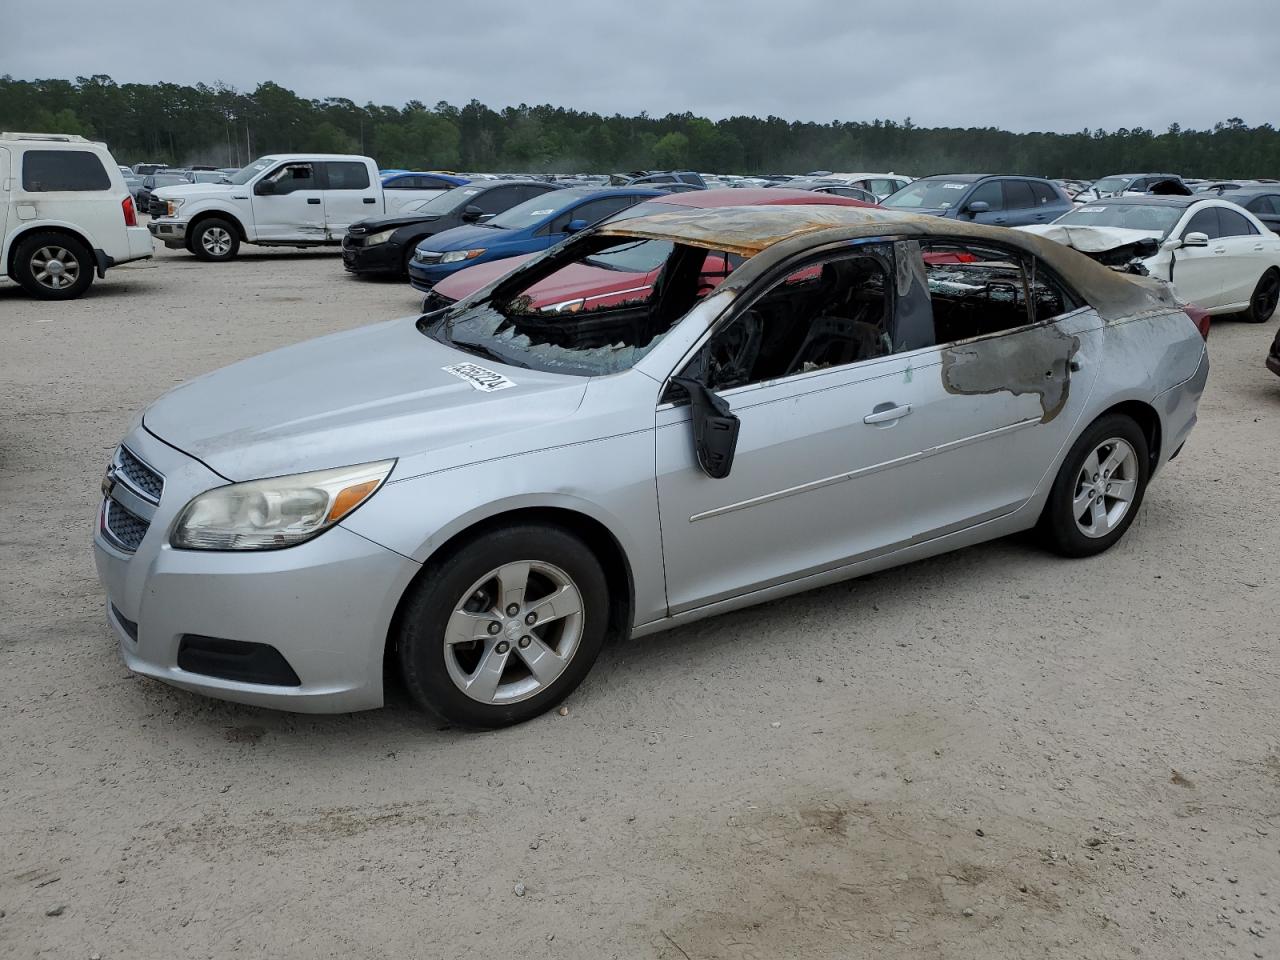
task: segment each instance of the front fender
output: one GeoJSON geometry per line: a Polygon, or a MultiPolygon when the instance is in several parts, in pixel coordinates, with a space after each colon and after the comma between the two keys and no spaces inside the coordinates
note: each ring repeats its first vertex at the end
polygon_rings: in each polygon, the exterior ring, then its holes
{"type": "Polygon", "coordinates": [[[206,215],[213,214],[232,220],[239,226],[243,239],[252,239],[252,219],[248,211],[221,199],[203,199],[184,204],[176,220],[189,224],[198,218],[206,215]]]}
{"type": "Polygon", "coordinates": [[[451,539],[480,523],[528,508],[563,509],[586,517],[605,527],[621,547],[631,570],[635,595],[635,624],[667,615],[654,471],[654,439],[651,429],[593,441],[512,456],[389,483],[341,525],[422,564],[451,539]]]}

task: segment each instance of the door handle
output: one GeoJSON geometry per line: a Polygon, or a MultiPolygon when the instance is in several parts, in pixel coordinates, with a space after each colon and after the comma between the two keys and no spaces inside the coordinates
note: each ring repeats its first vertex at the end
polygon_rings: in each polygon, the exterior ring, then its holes
{"type": "Polygon", "coordinates": [[[1224,247],[1213,248],[1213,253],[1216,255],[1226,253],[1226,248],[1224,247]]]}
{"type": "Polygon", "coordinates": [[[1261,243],[1257,243],[1253,249],[1258,252],[1264,251],[1264,245],[1261,243]]]}
{"type": "Polygon", "coordinates": [[[374,204],[376,201],[376,199],[367,197],[361,201],[365,204],[374,204]]]}
{"type": "Polygon", "coordinates": [[[872,412],[862,418],[865,424],[877,424],[895,421],[911,413],[912,409],[911,404],[895,405],[880,404],[872,412]]]}
{"type": "Polygon", "coordinates": [[[313,204],[317,205],[321,203],[321,200],[318,198],[307,198],[307,204],[313,204]]]}

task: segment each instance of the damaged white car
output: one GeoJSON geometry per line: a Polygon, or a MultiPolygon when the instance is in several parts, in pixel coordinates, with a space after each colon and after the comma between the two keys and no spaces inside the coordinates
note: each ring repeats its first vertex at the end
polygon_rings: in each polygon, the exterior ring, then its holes
{"type": "Polygon", "coordinates": [[[1240,314],[1249,321],[1262,324],[1272,316],[1280,299],[1280,238],[1250,212],[1229,201],[1199,197],[1116,197],[1079,206],[1050,225],[1020,228],[1069,246],[1109,266],[1125,268],[1170,282],[1180,299],[1194,304],[1213,315],[1240,314]]]}

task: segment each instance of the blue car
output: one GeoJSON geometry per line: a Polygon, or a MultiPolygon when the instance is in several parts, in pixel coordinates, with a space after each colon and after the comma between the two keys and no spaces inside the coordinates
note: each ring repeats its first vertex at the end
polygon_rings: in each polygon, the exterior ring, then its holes
{"type": "Polygon", "coordinates": [[[1057,184],[1047,179],[1022,176],[998,176],[973,174],[926,177],[912,182],[880,202],[883,207],[912,213],[927,214],[985,224],[1011,227],[1047,223],[1074,209],[1072,201],[1057,184]]]}
{"type": "Polygon", "coordinates": [[[426,292],[451,274],[476,264],[544,250],[592,224],[647,199],[665,195],[664,191],[629,187],[615,188],[581,187],[561,190],[534,198],[511,208],[484,222],[452,228],[427,238],[418,245],[408,267],[410,282],[416,289],[426,292]]]}
{"type": "Polygon", "coordinates": [[[467,184],[471,181],[467,178],[446,174],[408,171],[389,171],[382,174],[382,185],[384,189],[406,189],[444,191],[467,184]]]}

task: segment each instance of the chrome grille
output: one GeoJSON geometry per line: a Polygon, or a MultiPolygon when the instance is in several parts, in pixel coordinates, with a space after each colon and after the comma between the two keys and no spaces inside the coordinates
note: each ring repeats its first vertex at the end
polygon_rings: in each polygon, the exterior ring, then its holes
{"type": "Polygon", "coordinates": [[[149,523],[126,509],[114,500],[108,499],[104,504],[103,529],[112,541],[122,549],[128,552],[135,552],[149,528],[149,523]]]}
{"type": "Polygon", "coordinates": [[[121,446],[117,452],[116,461],[117,475],[137,492],[158,505],[162,494],[164,483],[161,475],[134,455],[128,448],[121,446]]]}
{"type": "Polygon", "coordinates": [[[414,261],[421,263],[438,263],[441,259],[444,253],[435,251],[425,251],[419,250],[415,252],[414,261]]]}

